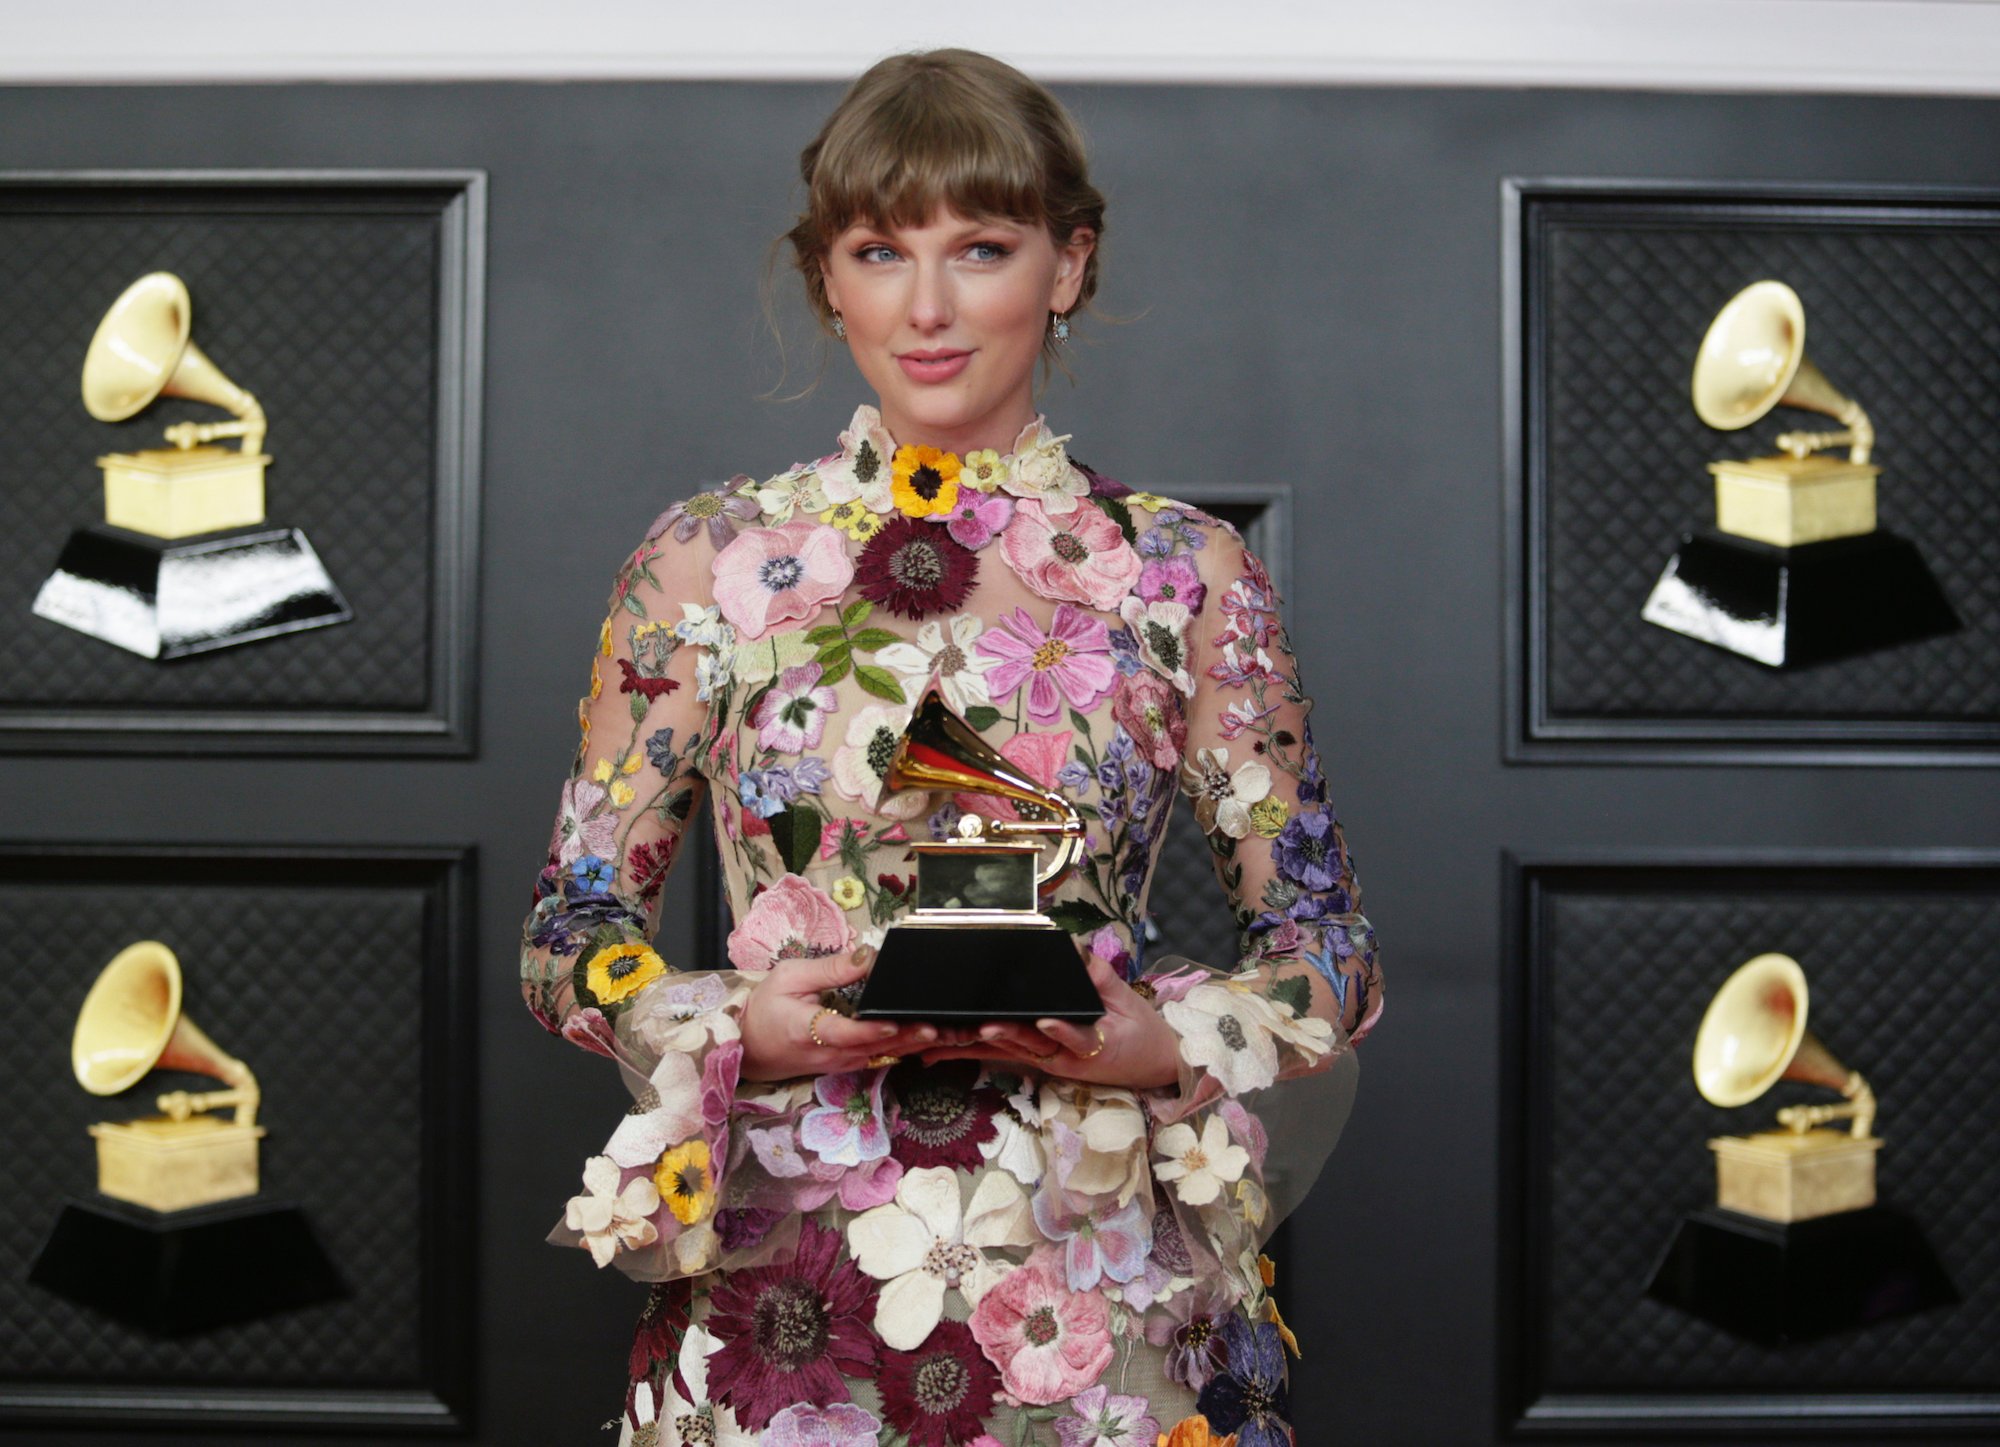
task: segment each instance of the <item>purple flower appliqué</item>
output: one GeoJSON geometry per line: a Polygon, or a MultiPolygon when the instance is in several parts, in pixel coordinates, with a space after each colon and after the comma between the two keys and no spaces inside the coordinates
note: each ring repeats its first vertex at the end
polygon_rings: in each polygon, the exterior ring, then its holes
{"type": "Polygon", "coordinates": [[[1014,508],[1013,499],[1003,494],[981,494],[969,488],[961,488],[957,505],[946,523],[947,530],[953,539],[964,547],[975,550],[982,548],[996,535],[1005,529],[1012,516],[1014,508]]]}
{"type": "Polygon", "coordinates": [[[1104,1204],[1084,1213],[1074,1212],[1060,1198],[1060,1191],[1044,1188],[1033,1200],[1033,1215],[1046,1238],[1063,1244],[1065,1273],[1071,1290],[1088,1291],[1105,1279],[1121,1283],[1132,1281],[1143,1272],[1151,1243],[1150,1222],[1136,1199],[1115,1210],[1104,1204]]]}
{"type": "Polygon", "coordinates": [[[1063,1447],[1135,1447],[1155,1441],[1159,1434],[1159,1423],[1151,1414],[1148,1399],[1142,1396],[1113,1395],[1105,1385],[1100,1383],[1074,1396],[1070,1404],[1075,1416],[1059,1418],[1055,1425],[1063,1447]]]}
{"type": "Polygon", "coordinates": [[[1285,826],[1273,843],[1274,859],[1281,874],[1309,890],[1322,891],[1332,888],[1337,880],[1341,863],[1339,843],[1331,816],[1324,812],[1298,813],[1285,826]]]}
{"type": "Polygon", "coordinates": [[[1182,603],[1193,613],[1199,613],[1207,590],[1192,559],[1183,554],[1146,562],[1135,589],[1144,602],[1169,601],[1182,603]]]}
{"type": "Polygon", "coordinates": [[[1287,1417],[1289,1412],[1288,1391],[1284,1376],[1283,1350],[1277,1328],[1269,1323],[1251,1324],[1235,1311],[1223,1319],[1222,1332],[1229,1365],[1214,1377],[1199,1392],[1198,1407],[1215,1433],[1235,1433],[1240,1447],[1290,1447],[1293,1439],[1287,1417]]]}

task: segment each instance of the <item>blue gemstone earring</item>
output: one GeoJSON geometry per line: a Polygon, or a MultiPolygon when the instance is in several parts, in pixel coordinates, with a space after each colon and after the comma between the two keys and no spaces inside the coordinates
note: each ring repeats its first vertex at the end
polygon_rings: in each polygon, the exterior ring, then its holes
{"type": "Polygon", "coordinates": [[[833,312],[831,325],[836,337],[844,339],[846,335],[844,321],[838,312],[833,312]]]}
{"type": "Polygon", "coordinates": [[[1070,333],[1069,323],[1066,315],[1058,313],[1051,312],[1051,330],[1054,337],[1058,342],[1063,342],[1068,340],[1070,333]]]}

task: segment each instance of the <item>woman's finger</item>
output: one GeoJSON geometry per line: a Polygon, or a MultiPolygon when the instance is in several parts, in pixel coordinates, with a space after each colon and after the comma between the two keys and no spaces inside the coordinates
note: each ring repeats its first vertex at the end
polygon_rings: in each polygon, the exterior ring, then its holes
{"type": "Polygon", "coordinates": [[[781,984],[783,994],[804,995],[844,987],[862,978],[872,964],[873,951],[862,945],[851,953],[797,961],[781,984]]]}
{"type": "Polygon", "coordinates": [[[808,1021],[802,1033],[810,1043],[834,1050],[865,1050],[871,1054],[888,1052],[888,1042],[901,1034],[901,1028],[893,1023],[855,1020],[821,1006],[808,1021]]]}
{"type": "Polygon", "coordinates": [[[1102,1040],[1101,1025],[1085,1028],[1066,1022],[1050,1019],[1044,1019],[1037,1022],[1038,1031],[1060,1049],[1079,1057],[1094,1057],[1099,1051],[1102,1040]]]}

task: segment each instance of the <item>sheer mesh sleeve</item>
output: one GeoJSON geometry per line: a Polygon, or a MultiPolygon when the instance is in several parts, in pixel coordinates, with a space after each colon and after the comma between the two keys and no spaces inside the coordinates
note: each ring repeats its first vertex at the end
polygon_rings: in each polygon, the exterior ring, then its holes
{"type": "Polygon", "coordinates": [[[1211,525],[1196,553],[1204,596],[1191,624],[1188,730],[1179,780],[1211,849],[1212,861],[1241,934],[1241,955],[1233,962],[1162,961],[1154,980],[1164,1016],[1180,1037],[1182,1076],[1177,1089],[1154,1099],[1155,1118],[1181,1126],[1168,1143],[1201,1150],[1180,1133],[1234,1142],[1251,1158],[1235,1201],[1260,1242],[1305,1194],[1333,1148],[1350,1108],[1357,1074],[1352,1048],[1379,1019],[1383,988],[1373,932],[1360,909],[1360,889],[1308,722],[1311,701],[1303,690],[1277,598],[1263,564],[1226,524],[1211,525]],[[1212,1111],[1226,1126],[1226,1136],[1206,1119],[1212,1111]]]}

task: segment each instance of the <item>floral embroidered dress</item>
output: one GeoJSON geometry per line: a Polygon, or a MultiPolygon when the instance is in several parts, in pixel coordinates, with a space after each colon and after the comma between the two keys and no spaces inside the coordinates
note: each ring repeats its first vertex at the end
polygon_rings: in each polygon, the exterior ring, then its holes
{"type": "Polygon", "coordinates": [[[546,1028],[621,1065],[636,1102],[594,1157],[552,1238],[654,1284],[634,1338],[620,1443],[1140,1447],[1290,1444],[1285,1330],[1260,1244],[1313,1181],[1347,1114],[1357,1043],[1381,1010],[1377,956],[1268,574],[1227,523],[1084,468],[1037,416],[1006,455],[897,445],[865,405],[827,458],[695,496],[665,511],[617,575],[579,716],[583,733],[523,936],[523,993],[546,1028]],[[1180,1081],[1157,1091],[1092,1086],[997,1062],[918,1063],[766,1084],[739,1079],[741,1006],[776,962],[874,944],[914,901],[912,841],[946,837],[965,810],[1010,816],[1004,800],[883,790],[889,754],[930,684],[1004,756],[1075,803],[1091,829],[1084,861],[1043,910],[1152,999],[1179,1038],[1180,1081]],[[1205,964],[1144,954],[1149,878],[1177,793],[1188,795],[1242,938],[1242,958],[1205,964]],[[681,970],[653,950],[662,882],[703,799],[712,810],[734,918],[727,970],[681,970]]]}

